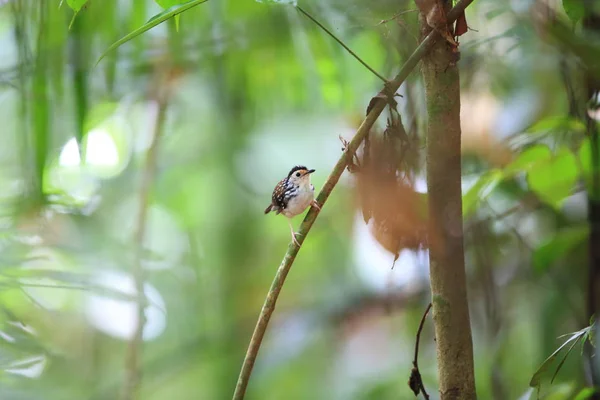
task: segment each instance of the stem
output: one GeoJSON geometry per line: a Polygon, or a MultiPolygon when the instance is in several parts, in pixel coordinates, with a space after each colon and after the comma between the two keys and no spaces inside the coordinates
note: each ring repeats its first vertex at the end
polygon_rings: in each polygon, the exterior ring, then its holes
{"type": "Polygon", "coordinates": [[[144,290],[144,273],[141,263],[143,256],[144,243],[147,219],[147,212],[150,190],[155,172],[159,141],[163,128],[166,111],[166,102],[162,99],[158,99],[157,111],[152,140],[147,156],[142,178],[139,199],[137,223],[135,234],[136,250],[133,271],[137,299],[136,304],[137,322],[134,334],[129,344],[125,361],[126,375],[122,396],[123,400],[132,400],[136,398],[141,380],[142,372],[140,358],[143,342],[143,330],[146,320],[144,311],[147,303],[144,290]]]}
{"type": "MultiPolygon", "coordinates": [[[[291,244],[288,249],[277,271],[262,308],[246,353],[233,396],[233,400],[240,400],[244,398],[250,376],[268,324],[275,307],[277,299],[290,269],[301,247],[291,244]]],[[[327,199],[359,146],[387,104],[384,99],[378,98],[373,102],[375,103],[346,149],[334,167],[316,200],[320,204],[322,209],[327,199]]],[[[431,31],[415,50],[402,67],[397,76],[388,85],[392,92],[396,91],[423,57],[433,46],[440,37],[437,32],[431,31]]],[[[298,234],[298,240],[301,246],[309,232],[318,214],[317,209],[311,208],[302,222],[298,234]]],[[[455,21],[458,16],[473,0],[460,0],[447,16],[449,21],[455,21]]]]}
{"type": "MultiPolygon", "coordinates": [[[[432,297],[441,400],[468,399],[476,399],[474,376],[473,348],[467,293],[465,265],[461,183],[460,80],[458,69],[454,62],[456,56],[446,42],[439,41],[423,61],[422,70],[428,114],[427,129],[427,179],[429,206],[429,237],[430,281],[432,297]]],[[[431,29],[422,17],[422,29],[426,32],[431,29]]],[[[444,4],[449,5],[452,1],[446,0],[444,4]]]]}
{"type": "Polygon", "coordinates": [[[422,317],[417,333],[416,338],[415,349],[415,353],[413,361],[413,366],[417,374],[419,387],[425,399],[428,400],[429,396],[425,389],[424,385],[422,381],[420,371],[418,365],[418,357],[420,338],[424,323],[429,312],[432,307],[432,303],[429,303],[422,317]]]}
{"type": "Polygon", "coordinates": [[[377,24],[380,25],[385,24],[397,18],[402,15],[412,12],[416,12],[419,10],[415,9],[412,9],[403,11],[397,13],[391,17],[387,19],[382,20],[377,24]]]}
{"type": "Polygon", "coordinates": [[[76,130],[76,137],[81,163],[84,164],[86,156],[85,151],[85,147],[83,141],[85,133],[85,123],[88,107],[88,101],[89,95],[87,62],[89,49],[84,43],[85,37],[83,15],[79,15],[74,18],[72,28],[69,32],[69,40],[73,49],[71,53],[72,77],[72,84],[74,88],[74,99],[76,130]]]}
{"type": "Polygon", "coordinates": [[[346,50],[358,61],[382,81],[387,83],[387,79],[381,75],[377,72],[364,61],[345,44],[342,40],[337,37],[323,25],[313,17],[307,12],[299,6],[295,6],[299,11],[316,24],[324,31],[337,42],[346,50]]]}
{"type": "Polygon", "coordinates": [[[34,177],[35,187],[35,200],[37,205],[42,205],[45,201],[44,186],[45,169],[47,161],[48,151],[50,140],[50,135],[51,113],[49,109],[51,106],[48,93],[48,73],[47,69],[48,61],[48,2],[44,0],[39,3],[39,9],[40,15],[38,25],[37,40],[35,62],[33,79],[31,88],[32,118],[31,125],[33,128],[33,138],[32,142],[34,149],[35,159],[35,173],[34,177]]]}

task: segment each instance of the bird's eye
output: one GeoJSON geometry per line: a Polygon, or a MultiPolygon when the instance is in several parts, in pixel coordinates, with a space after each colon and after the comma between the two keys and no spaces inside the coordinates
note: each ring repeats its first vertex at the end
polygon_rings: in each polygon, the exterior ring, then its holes
{"type": "Polygon", "coordinates": [[[301,174],[298,172],[294,175],[296,175],[296,177],[300,177],[301,174]]]}

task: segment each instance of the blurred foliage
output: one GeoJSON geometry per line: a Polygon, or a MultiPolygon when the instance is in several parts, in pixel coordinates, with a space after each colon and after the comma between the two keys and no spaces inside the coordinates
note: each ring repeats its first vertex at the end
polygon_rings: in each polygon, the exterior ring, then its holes
{"type": "MultiPolygon", "coordinates": [[[[124,382],[126,348],[136,326],[134,264],[140,247],[146,299],[141,399],[229,399],[260,307],[290,238],[284,218],[262,215],[275,184],[293,165],[304,164],[316,169],[313,182],[318,190],[341,153],[338,135],[349,138],[361,120],[370,98],[381,89],[379,80],[289,4],[283,2],[106,0],[0,0],[0,116],[3,145],[0,149],[0,399],[118,399],[124,382]],[[142,180],[155,130],[162,133],[147,203],[146,228],[142,243],[136,243],[142,180]],[[158,124],[160,101],[165,99],[166,119],[158,124]]],[[[483,399],[583,399],[589,397],[586,356],[571,352],[551,385],[556,363],[539,376],[540,392],[528,387],[533,376],[561,343],[558,336],[587,328],[587,197],[593,154],[581,111],[599,119],[597,109],[584,107],[582,71],[599,75],[600,37],[583,28],[580,1],[478,1],[466,10],[470,32],[460,37],[464,166],[465,248],[473,329],[478,396],[483,399]]],[[[364,223],[355,176],[345,175],[324,207],[289,276],[250,383],[248,399],[413,399],[408,383],[416,331],[428,299],[427,248],[413,244],[399,250],[399,260],[376,240],[378,233],[364,223]]],[[[391,78],[416,46],[420,34],[416,11],[412,0],[309,0],[300,3],[380,74],[391,78]]],[[[405,180],[413,192],[394,206],[417,214],[424,185],[424,95],[420,74],[416,70],[401,89],[398,110],[412,145],[405,180]]],[[[429,321],[421,335],[420,368],[427,391],[437,399],[434,331],[429,321]]],[[[385,117],[371,135],[384,135],[385,117]]]]}

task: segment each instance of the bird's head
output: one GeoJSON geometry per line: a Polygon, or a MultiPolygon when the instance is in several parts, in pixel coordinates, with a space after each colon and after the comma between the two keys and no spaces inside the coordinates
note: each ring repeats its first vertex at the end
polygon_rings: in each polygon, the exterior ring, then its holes
{"type": "Polygon", "coordinates": [[[310,184],[310,176],[316,169],[308,169],[304,166],[294,166],[290,171],[288,175],[288,180],[298,185],[306,184],[310,184]]]}

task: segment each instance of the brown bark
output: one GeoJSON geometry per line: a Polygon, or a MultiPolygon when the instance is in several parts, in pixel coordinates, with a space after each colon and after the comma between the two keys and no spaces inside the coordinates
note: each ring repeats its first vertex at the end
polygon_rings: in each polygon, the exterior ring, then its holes
{"type": "MultiPolygon", "coordinates": [[[[442,399],[475,399],[473,351],[467,295],[465,265],[464,260],[461,182],[460,84],[458,68],[453,63],[456,57],[447,41],[438,40],[431,52],[423,58],[422,71],[425,86],[428,117],[427,148],[427,174],[429,201],[430,234],[434,232],[439,239],[439,246],[430,247],[430,274],[437,353],[440,392],[442,399]]],[[[425,34],[430,30],[423,19],[421,24],[425,34]]]]}

